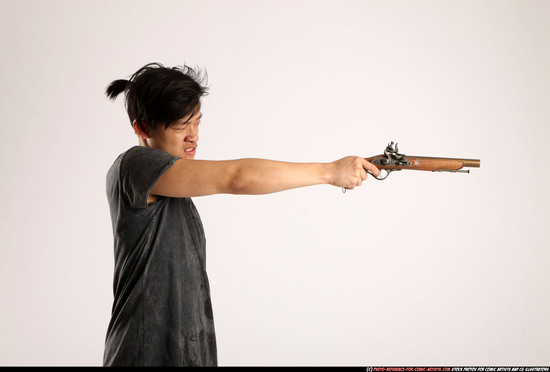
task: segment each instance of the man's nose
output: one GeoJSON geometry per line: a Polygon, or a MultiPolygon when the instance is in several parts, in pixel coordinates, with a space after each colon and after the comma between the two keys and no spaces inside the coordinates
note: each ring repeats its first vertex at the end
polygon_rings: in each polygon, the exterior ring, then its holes
{"type": "Polygon", "coordinates": [[[198,135],[198,125],[192,125],[189,127],[189,131],[184,139],[188,142],[197,142],[199,138],[198,135]]]}

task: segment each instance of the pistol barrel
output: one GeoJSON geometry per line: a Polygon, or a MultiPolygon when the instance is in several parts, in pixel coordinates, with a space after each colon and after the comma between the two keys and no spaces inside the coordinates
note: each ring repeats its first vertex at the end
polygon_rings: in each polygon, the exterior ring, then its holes
{"type": "Polygon", "coordinates": [[[472,167],[479,168],[480,166],[480,159],[464,159],[464,167],[472,167]]]}

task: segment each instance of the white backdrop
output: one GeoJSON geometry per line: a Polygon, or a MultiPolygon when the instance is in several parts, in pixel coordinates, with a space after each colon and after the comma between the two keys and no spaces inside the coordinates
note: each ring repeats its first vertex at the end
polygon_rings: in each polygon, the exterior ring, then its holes
{"type": "Polygon", "coordinates": [[[143,0],[0,0],[0,110],[2,142],[0,149],[0,365],[100,365],[112,299],[113,260],[111,226],[105,192],[105,174],[117,155],[136,143],[120,97],[114,104],[105,98],[104,89],[112,80],[127,77],[147,62],[198,66],[208,71],[210,95],[204,99],[198,159],[257,157],[291,161],[331,161],[347,155],[376,156],[394,139],[403,153],[413,155],[480,158],[482,166],[468,175],[415,172],[393,173],[384,183],[369,179],[362,187],[344,194],[337,187],[319,186],[257,197],[222,195],[195,199],[207,232],[209,272],[221,365],[550,365],[550,264],[548,143],[550,111],[550,1],[414,0],[147,1],[143,0]]]}

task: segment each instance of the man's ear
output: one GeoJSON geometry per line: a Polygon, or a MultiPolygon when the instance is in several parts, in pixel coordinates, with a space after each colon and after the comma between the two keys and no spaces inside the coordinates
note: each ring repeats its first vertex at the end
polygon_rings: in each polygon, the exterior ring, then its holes
{"type": "Polygon", "coordinates": [[[143,124],[137,122],[137,120],[134,120],[132,124],[133,127],[136,135],[138,135],[141,139],[145,140],[149,138],[149,135],[147,134],[147,130],[143,124]]]}

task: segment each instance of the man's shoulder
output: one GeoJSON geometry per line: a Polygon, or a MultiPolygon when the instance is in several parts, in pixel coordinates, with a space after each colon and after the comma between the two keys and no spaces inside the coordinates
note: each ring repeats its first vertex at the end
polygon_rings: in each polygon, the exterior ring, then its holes
{"type": "Polygon", "coordinates": [[[134,146],[119,155],[111,166],[107,174],[107,185],[114,190],[115,186],[120,184],[127,193],[132,189],[138,189],[147,193],[158,178],[179,158],[162,150],[143,146],[134,146]]]}
{"type": "Polygon", "coordinates": [[[119,169],[125,164],[137,162],[144,158],[151,158],[160,157],[168,155],[168,154],[161,150],[142,146],[137,145],[130,148],[117,156],[110,169],[119,169]]]}
{"type": "Polygon", "coordinates": [[[117,160],[121,163],[145,162],[145,163],[161,161],[168,161],[177,158],[170,154],[164,151],[159,149],[136,145],[128,150],[121,154],[117,160]]]}

